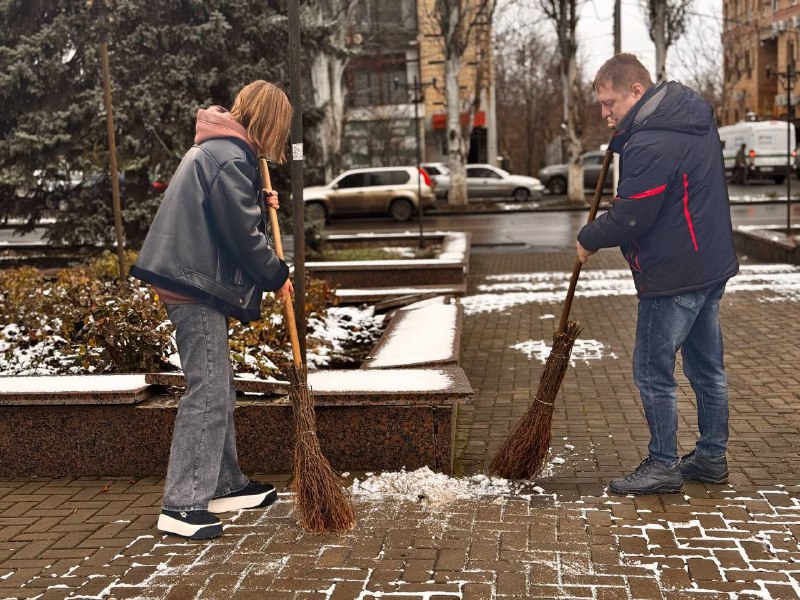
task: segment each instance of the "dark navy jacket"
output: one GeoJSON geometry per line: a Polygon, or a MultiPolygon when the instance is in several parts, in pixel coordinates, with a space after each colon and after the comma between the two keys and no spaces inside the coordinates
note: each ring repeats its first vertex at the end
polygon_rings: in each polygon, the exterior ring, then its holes
{"type": "Polygon", "coordinates": [[[588,250],[619,246],[631,268],[638,296],[642,298],[677,294],[724,282],[739,271],[734,247],[728,195],[720,139],[713,121],[713,111],[710,105],[693,91],[676,81],[651,87],[620,123],[619,132],[612,141],[612,149],[620,154],[620,175],[617,197],[609,210],[581,230],[577,240],[588,250]]]}
{"type": "Polygon", "coordinates": [[[257,161],[249,147],[238,139],[221,137],[193,146],[184,157],[169,185],[131,273],[134,277],[208,305],[225,314],[245,322],[259,319],[262,292],[278,290],[289,276],[288,266],[275,255],[261,229],[267,218],[265,204],[259,194],[262,183],[257,161]]]}

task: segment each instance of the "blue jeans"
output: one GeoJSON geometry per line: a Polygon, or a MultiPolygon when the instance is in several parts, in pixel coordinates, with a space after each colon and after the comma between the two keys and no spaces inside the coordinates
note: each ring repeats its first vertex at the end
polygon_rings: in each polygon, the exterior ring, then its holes
{"type": "Polygon", "coordinates": [[[168,316],[176,328],[176,341],[186,382],[186,391],[179,401],[171,447],[162,509],[177,511],[207,510],[209,500],[243,489],[250,482],[239,469],[235,442],[234,411],[236,398],[229,350],[227,316],[203,304],[166,305],[168,316]]]}
{"type": "Polygon", "coordinates": [[[677,385],[674,376],[677,351],[681,349],[684,372],[696,396],[700,437],[696,444],[696,453],[710,459],[725,455],[728,437],[728,390],[723,359],[723,341],[719,318],[719,303],[726,287],[723,283],[698,290],[673,296],[640,299],[639,304],[634,357],[634,379],[639,390],[651,435],[649,454],[651,459],[672,465],[678,461],[677,442],[678,418],[676,392],[677,385]]]}

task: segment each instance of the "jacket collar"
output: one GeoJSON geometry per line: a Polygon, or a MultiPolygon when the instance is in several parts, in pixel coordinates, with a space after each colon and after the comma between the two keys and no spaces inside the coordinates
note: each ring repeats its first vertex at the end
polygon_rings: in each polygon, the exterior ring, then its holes
{"type": "Polygon", "coordinates": [[[620,128],[613,138],[611,144],[613,151],[617,153],[621,153],[630,136],[653,114],[663,99],[667,92],[667,82],[662,82],[661,84],[651,86],[629,111],[620,124],[620,128]]]}

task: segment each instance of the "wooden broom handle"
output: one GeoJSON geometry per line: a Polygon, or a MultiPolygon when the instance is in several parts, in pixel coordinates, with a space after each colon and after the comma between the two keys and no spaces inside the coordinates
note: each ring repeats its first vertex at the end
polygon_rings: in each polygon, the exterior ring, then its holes
{"type": "MultiPolygon", "coordinates": [[[[291,297],[283,300],[283,306],[288,325],[292,349],[293,359],[295,366],[300,367],[302,362],[295,315],[291,297]]],[[[283,261],[284,255],[277,212],[273,207],[267,205],[271,227],[273,234],[276,254],[283,261]]],[[[271,180],[269,173],[268,164],[266,159],[262,158],[259,161],[264,189],[268,191],[272,191],[271,180]]]]}
{"type": "MultiPolygon", "coordinates": [[[[613,155],[610,142],[609,142],[597,183],[589,213],[587,220],[587,225],[595,219],[599,206],[601,195],[613,155]]],[[[564,333],[567,328],[571,307],[577,283],[581,270],[582,264],[579,259],[576,259],[570,281],[568,292],[563,307],[560,321],[557,333],[564,333]]]]}

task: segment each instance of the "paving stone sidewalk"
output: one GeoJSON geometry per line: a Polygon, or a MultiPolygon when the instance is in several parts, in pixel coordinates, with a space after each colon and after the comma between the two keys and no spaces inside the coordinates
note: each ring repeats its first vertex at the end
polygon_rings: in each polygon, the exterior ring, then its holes
{"type": "MultiPolygon", "coordinates": [[[[568,371],[553,415],[553,463],[529,494],[475,497],[434,505],[421,502],[357,501],[358,527],[348,534],[316,536],[300,531],[292,515],[291,497],[284,494],[271,509],[228,515],[224,537],[206,544],[160,535],[154,528],[163,482],[156,479],[0,479],[0,598],[283,599],[390,599],[411,600],[545,598],[643,599],[800,598],[800,399],[796,327],[800,308],[795,301],[766,302],[763,293],[743,291],[726,294],[722,308],[731,396],[730,485],[685,484],[683,494],[634,498],[605,495],[606,481],[637,466],[646,451],[648,432],[630,375],[636,299],[625,295],[581,296],[580,291],[572,315],[585,326],[581,339],[596,350],[568,371]]],[[[518,302],[482,312],[467,312],[462,339],[462,364],[475,390],[474,403],[461,411],[457,439],[458,465],[462,476],[481,472],[527,406],[539,380],[542,364],[514,345],[551,339],[554,320],[541,316],[560,314],[560,302],[518,302]]],[[[474,298],[499,281],[497,275],[571,271],[573,253],[508,252],[472,254],[469,295],[474,298]]],[[[689,385],[680,375],[681,450],[691,450],[696,430],[695,406],[689,385]]],[[[625,269],[617,252],[597,254],[585,272],[625,269]]]]}

